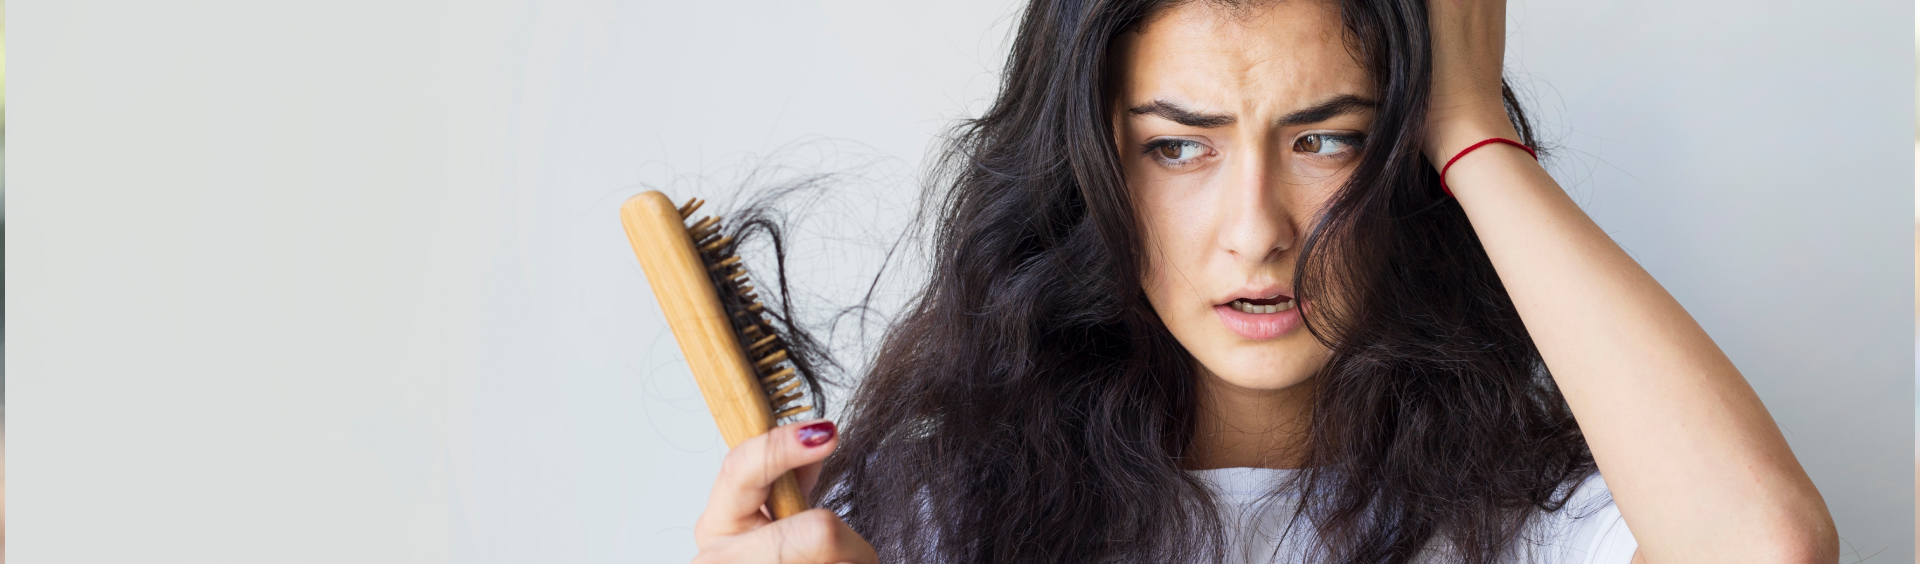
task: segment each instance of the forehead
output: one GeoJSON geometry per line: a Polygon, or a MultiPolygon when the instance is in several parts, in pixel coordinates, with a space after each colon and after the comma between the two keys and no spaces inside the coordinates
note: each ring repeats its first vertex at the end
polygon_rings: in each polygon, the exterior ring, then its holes
{"type": "Polygon", "coordinates": [[[1337,4],[1307,0],[1284,0],[1250,8],[1225,8],[1206,1],[1185,2],[1154,15],[1133,31],[1122,33],[1114,45],[1112,73],[1123,104],[1138,104],[1158,98],[1174,97],[1225,110],[1248,110],[1270,104],[1292,107],[1342,93],[1371,98],[1373,81],[1348,48],[1337,4]]]}

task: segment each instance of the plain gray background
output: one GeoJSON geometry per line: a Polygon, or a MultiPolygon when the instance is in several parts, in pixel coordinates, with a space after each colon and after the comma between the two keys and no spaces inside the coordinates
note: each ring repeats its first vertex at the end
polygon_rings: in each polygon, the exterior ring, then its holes
{"type": "MultiPolygon", "coordinates": [[[[875,268],[871,241],[901,225],[923,158],[951,119],[979,112],[992,92],[1018,1],[638,2],[602,0],[14,1],[7,297],[11,556],[18,562],[682,562],[694,553],[690,530],[724,451],[615,220],[618,203],[644,186],[720,195],[747,172],[853,171],[805,224],[798,283],[824,297],[843,296],[875,268]]],[[[1903,2],[1515,2],[1511,6],[1510,66],[1558,149],[1548,163],[1575,197],[1701,321],[1758,389],[1831,506],[1852,562],[1913,562],[1913,190],[1913,5],[1903,2]]]]}

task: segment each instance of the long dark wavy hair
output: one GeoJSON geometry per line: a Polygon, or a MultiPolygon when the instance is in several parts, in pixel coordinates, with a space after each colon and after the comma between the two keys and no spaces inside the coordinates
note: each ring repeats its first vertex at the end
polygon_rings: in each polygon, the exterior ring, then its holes
{"type": "MultiPolygon", "coordinates": [[[[951,137],[928,196],[931,273],[917,300],[891,327],[842,417],[843,441],[825,465],[815,503],[835,510],[889,561],[980,562],[1151,562],[1219,560],[1226,533],[1206,488],[1182,469],[1194,444],[1197,402],[1196,362],[1173,338],[1144,298],[1142,230],[1117,161],[1105,73],[1112,41],[1171,3],[1163,0],[1033,0],[1021,21],[997,99],[984,116],[962,123],[951,137]]],[[[1425,0],[1343,0],[1338,3],[1352,50],[1378,84],[1376,118],[1351,179],[1323,210],[1306,237],[1293,288],[1306,302],[1337,288],[1339,307],[1316,308],[1307,326],[1333,353],[1317,381],[1304,469],[1288,487],[1299,493],[1299,517],[1310,521],[1315,559],[1343,563],[1398,563],[1436,546],[1463,562],[1490,562],[1522,538],[1530,515],[1559,509],[1571,484],[1595,470],[1585,442],[1462,209],[1439,192],[1437,176],[1420,151],[1431,71],[1425,0]]],[[[1530,146],[1534,133],[1508,90],[1508,113],[1530,146]]]]}

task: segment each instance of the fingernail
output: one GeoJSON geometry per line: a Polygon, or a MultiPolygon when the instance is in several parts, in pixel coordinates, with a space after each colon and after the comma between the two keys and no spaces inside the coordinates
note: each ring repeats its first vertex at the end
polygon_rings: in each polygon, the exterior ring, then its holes
{"type": "Polygon", "coordinates": [[[796,435],[802,445],[809,448],[819,446],[827,442],[833,438],[836,432],[834,424],[829,421],[821,421],[806,425],[798,429],[796,435]]]}

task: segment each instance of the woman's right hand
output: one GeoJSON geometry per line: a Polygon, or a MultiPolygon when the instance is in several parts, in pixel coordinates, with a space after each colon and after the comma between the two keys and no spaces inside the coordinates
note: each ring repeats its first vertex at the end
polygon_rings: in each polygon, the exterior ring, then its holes
{"type": "Polygon", "coordinates": [[[763,510],[772,483],[788,470],[795,470],[802,491],[810,491],[818,474],[820,463],[837,446],[837,434],[832,423],[824,420],[785,425],[743,442],[727,453],[707,506],[695,526],[695,538],[700,551],[694,563],[739,563],[836,564],[843,563],[878,564],[875,549],[832,512],[824,509],[811,509],[775,522],[763,510]]]}

